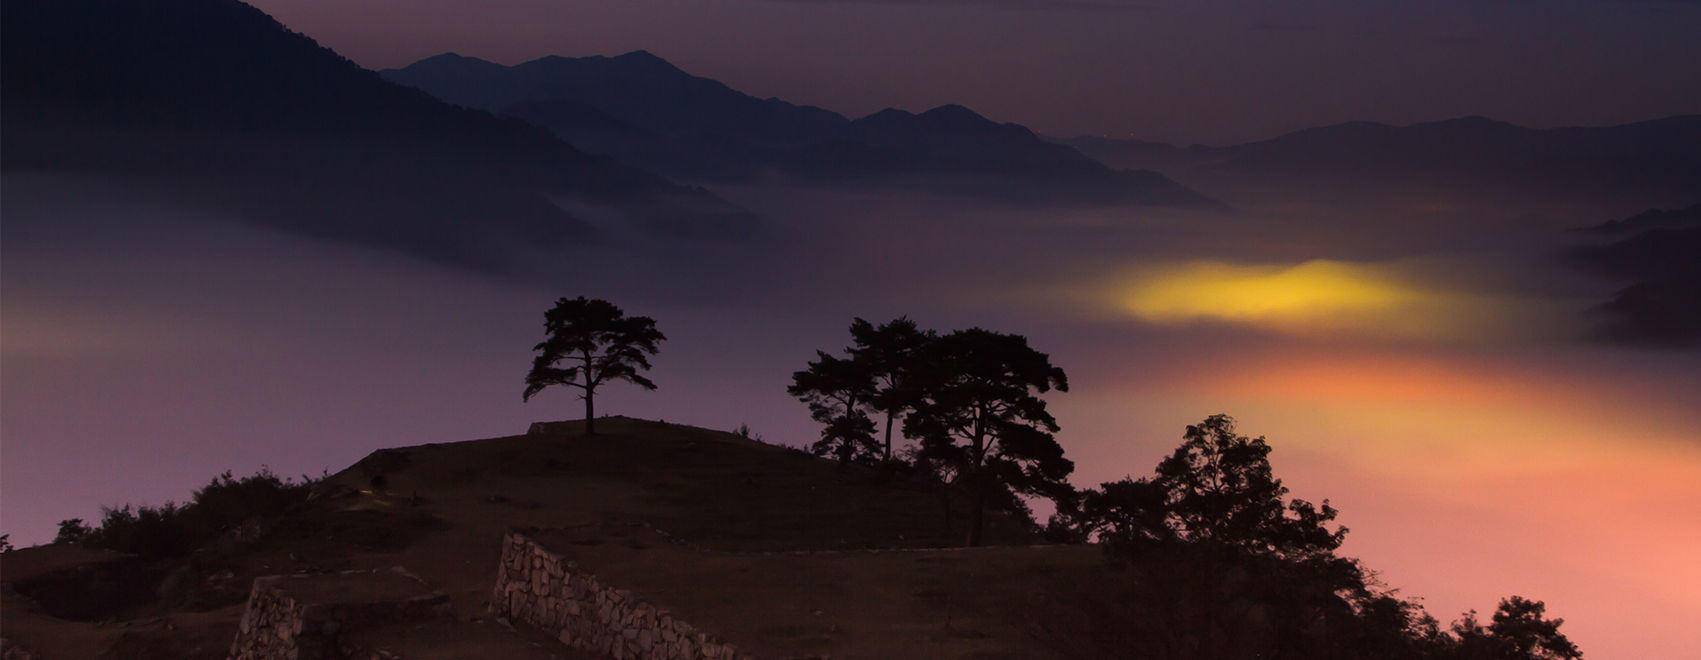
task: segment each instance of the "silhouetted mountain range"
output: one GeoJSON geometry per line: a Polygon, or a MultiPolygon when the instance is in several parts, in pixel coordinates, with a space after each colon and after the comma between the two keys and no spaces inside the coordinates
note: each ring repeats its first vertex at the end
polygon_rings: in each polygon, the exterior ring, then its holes
{"type": "Polygon", "coordinates": [[[1400,127],[1370,122],[1353,122],[1305,130],[1263,141],[1225,147],[1194,146],[1183,148],[1161,143],[1094,137],[1057,140],[1114,166],[1152,168],[1187,182],[1200,178],[1261,178],[1292,182],[1336,181],[1350,185],[1396,185],[1408,188],[1530,198],[1611,200],[1663,205],[1691,203],[1701,196],[1701,115],[1687,115],[1611,127],[1532,129],[1476,116],[1400,127]]]}
{"type": "Polygon", "coordinates": [[[619,208],[635,222],[696,235],[743,235],[756,228],[750,214],[709,194],[600,156],[586,154],[524,121],[446,104],[411,88],[390,83],[238,0],[8,0],[2,8],[4,169],[9,172],[72,172],[114,174],[226,204],[239,214],[287,230],[403,250],[440,261],[500,269],[503,252],[514,245],[544,246],[595,239],[589,226],[564,213],[549,197],[569,197],[619,208]]]}
{"type": "Polygon", "coordinates": [[[1605,234],[1619,234],[1643,231],[1656,228],[1681,228],[1701,224],[1701,203],[1687,208],[1669,211],[1651,209],[1623,219],[1611,220],[1588,229],[1588,231],[1605,234]]]}
{"type": "Polygon", "coordinates": [[[1701,347],[1701,204],[1675,211],[1651,210],[1626,219],[1612,221],[1591,229],[1596,232],[1619,233],[1638,231],[1634,236],[1616,242],[1575,247],[1568,255],[1571,262],[1590,271],[1635,282],[1615,294],[1613,300],[1595,309],[1605,320],[1601,330],[1602,338],[1618,343],[1672,347],[1701,347]]]}
{"type": "Polygon", "coordinates": [[[906,187],[1037,204],[1209,204],[1207,199],[1151,171],[1114,170],[1066,146],[1049,143],[1021,125],[994,123],[961,106],[948,105],[919,114],[889,109],[854,121],[827,110],[750,96],[711,79],[692,76],[650,53],[639,51],[615,57],[549,57],[509,67],[448,53],[380,73],[389,80],[419,88],[445,101],[524,119],[549,128],[576,146],[675,177],[714,182],[751,182],[768,176],[832,186],[906,187]]]}

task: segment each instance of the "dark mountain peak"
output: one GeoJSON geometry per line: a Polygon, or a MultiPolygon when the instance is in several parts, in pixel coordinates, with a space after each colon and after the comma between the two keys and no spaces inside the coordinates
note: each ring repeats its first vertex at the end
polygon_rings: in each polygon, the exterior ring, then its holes
{"type": "Polygon", "coordinates": [[[868,115],[855,121],[860,123],[863,122],[882,122],[901,121],[907,118],[912,118],[916,116],[914,113],[894,108],[887,108],[868,115]]]}
{"type": "Polygon", "coordinates": [[[989,169],[1033,175],[1037,173],[1107,175],[1111,170],[1070,147],[1045,141],[1025,127],[1015,124],[998,124],[963,106],[953,104],[942,106],[917,114],[895,109],[885,109],[852,122],[854,139],[867,144],[926,156],[936,164],[949,163],[949,169],[976,170],[989,169]]]}
{"type": "MultiPolygon", "coordinates": [[[[399,250],[441,262],[498,270],[514,245],[556,245],[589,239],[592,228],[566,214],[551,196],[562,195],[648,214],[643,222],[686,221],[748,223],[747,213],[712,197],[600,156],[589,156],[536,125],[442,102],[419,90],[389,82],[238,0],[6,0],[0,31],[0,111],[5,136],[4,171],[67,171],[142,178],[165,194],[198,198],[210,190],[238,216],[290,231],[399,250]],[[717,218],[698,209],[718,206],[717,218]]],[[[478,86],[485,72],[506,72],[506,67],[450,53],[415,65],[478,86]]]]}
{"type": "Polygon", "coordinates": [[[544,125],[574,144],[667,173],[703,181],[748,181],[765,172],[800,177],[807,181],[877,183],[1040,203],[1199,204],[1204,198],[1157,174],[1117,172],[1067,146],[1046,142],[1024,126],[996,123],[961,105],[943,105],[919,114],[888,108],[853,121],[821,108],[793,105],[777,98],[759,99],[710,79],[694,76],[643,50],[612,57],[549,57],[502,69],[474,85],[448,75],[428,76],[418,65],[385,75],[445,99],[466,98],[473,89],[489,89],[482,107],[544,125]]]}
{"type": "Polygon", "coordinates": [[[1033,134],[1027,128],[1014,124],[998,124],[961,105],[951,104],[938,107],[919,114],[889,108],[852,122],[864,130],[891,131],[913,134],[941,135],[946,134],[992,136],[1022,139],[1033,134]]]}
{"type": "Polygon", "coordinates": [[[439,65],[449,63],[460,63],[462,62],[494,65],[495,64],[475,57],[463,56],[454,52],[446,52],[441,54],[423,59],[413,64],[416,65],[439,65]]]}
{"type": "Polygon", "coordinates": [[[472,116],[410,89],[393,85],[302,34],[293,32],[260,10],[236,0],[183,0],[168,2],[105,2],[93,0],[10,0],[5,4],[3,74],[3,97],[9,120],[141,130],[222,131],[344,136],[379,140],[424,141],[480,150],[480,140],[557,156],[574,152],[568,145],[540,138],[539,132],[517,123],[472,116]],[[433,130],[455,125],[457,135],[433,130]]]}
{"type": "Polygon", "coordinates": [[[1689,207],[1668,211],[1655,208],[1621,219],[1615,219],[1587,229],[1586,231],[1607,234],[1621,234],[1665,227],[1680,227],[1701,224],[1701,203],[1689,207]]]}
{"type": "Polygon", "coordinates": [[[560,56],[546,56],[511,67],[516,70],[530,69],[549,76],[565,76],[578,79],[590,76],[662,76],[670,79],[715,82],[693,76],[664,59],[644,50],[638,50],[610,57],[598,55],[577,58],[560,56]]]}
{"type": "MultiPolygon", "coordinates": [[[[423,60],[403,69],[384,71],[386,79],[423,90],[445,100],[502,114],[523,103],[543,101],[570,101],[583,104],[632,126],[662,136],[685,137],[719,136],[739,139],[758,146],[795,147],[837,137],[849,122],[843,116],[812,106],[797,106],[775,99],[762,100],[727,87],[718,81],[696,76],[647,51],[639,50],[616,56],[565,57],[550,56],[485,73],[480,80],[463,80],[450,66],[425,66],[438,58],[423,60]]],[[[559,132],[572,127],[551,124],[559,132]]]]}
{"type": "Polygon", "coordinates": [[[927,111],[918,116],[939,121],[959,122],[994,123],[966,107],[956,104],[946,104],[927,111]]]}
{"type": "Polygon", "coordinates": [[[677,70],[677,68],[668,61],[645,50],[639,49],[609,59],[618,60],[623,60],[633,62],[647,62],[664,66],[668,68],[677,70]]]}

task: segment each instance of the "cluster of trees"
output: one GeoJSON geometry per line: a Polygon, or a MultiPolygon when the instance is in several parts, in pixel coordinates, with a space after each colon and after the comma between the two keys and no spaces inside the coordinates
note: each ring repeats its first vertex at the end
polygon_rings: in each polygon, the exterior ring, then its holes
{"type": "Polygon", "coordinates": [[[974,328],[940,335],[903,317],[879,326],[858,317],[851,326],[853,343],[843,358],[817,351],[818,359],[794,374],[788,392],[808,405],[814,418],[823,425],[822,436],[811,448],[818,455],[835,455],[842,468],[856,463],[912,468],[967,496],[969,525],[967,545],[980,545],[988,511],[1008,511],[1030,521],[1031,515],[1023,496],[1066,498],[1072,491],[1066,480],[1074,468],[1053,436],[1060,428],[1039,395],[1069,389],[1065,372],[1051,364],[1048,356],[1030,347],[1025,337],[974,328]],[[917,442],[907,453],[894,455],[892,443],[893,429],[902,420],[904,436],[917,442]],[[885,443],[876,440],[875,416],[884,417],[885,443]]]}
{"type": "Polygon", "coordinates": [[[317,480],[303,475],[300,481],[279,477],[266,468],[253,475],[235,479],[229,470],[216,477],[207,485],[194,491],[188,504],[168,502],[160,506],[142,506],[102,507],[102,520],[96,525],[86,524],[81,518],[61,521],[54,543],[107,549],[138,555],[144,559],[153,560],[183,557],[251,522],[270,522],[306,500],[317,480]]]}
{"type": "Polygon", "coordinates": [[[1349,530],[1334,523],[1336,509],[1286,497],[1288,490],[1272,472],[1267,440],[1238,435],[1232,417],[1217,414],[1187,428],[1181,445],[1159,463],[1153,477],[1109,482],[1062,500],[1046,531],[1054,541],[1099,541],[1119,567],[1113,574],[1063,593],[1038,628],[1082,657],[1171,659],[1237,657],[1292,658],[1386,658],[1392,660],[1574,660],[1582,654],[1559,630],[1562,620],[1545,618],[1545,604],[1515,596],[1502,600],[1489,625],[1481,624],[1473,610],[1444,630],[1420,605],[1380,586],[1358,560],[1335,554],[1349,530]],[[1072,635],[1084,621],[1100,634],[1072,635]]]}
{"type": "Polygon", "coordinates": [[[858,317],[850,326],[852,342],[841,357],[822,352],[794,377],[788,392],[804,402],[823,429],[812,450],[841,464],[912,470],[971,501],[969,545],[979,544],[986,514],[1000,510],[1032,523],[1024,497],[1045,497],[1057,504],[1043,534],[1058,543],[1098,542],[1112,558],[1113,572],[1053,595],[1055,602],[1036,609],[1035,631],[1073,657],[1181,660],[1199,658],[1386,658],[1390,660],[1574,660],[1582,654],[1559,630],[1562,620],[1545,618],[1545,604],[1515,596],[1503,600],[1487,626],[1472,611],[1445,629],[1416,603],[1380,586],[1358,560],[1336,554],[1348,533],[1331,505],[1287,498],[1288,490],[1272,471],[1267,440],[1238,435],[1233,418],[1217,414],[1186,428],[1181,445],[1159,463],[1153,476],[1076,489],[1065,480],[1074,468],[1053,436],[1060,429],[1039,395],[1068,389],[1066,375],[1023,337],[975,328],[941,335],[902,318],[877,326],[858,317]],[[915,445],[895,455],[891,440],[898,423],[915,445]],[[883,419],[884,443],[876,438],[883,419]]]}
{"type": "MultiPolygon", "coordinates": [[[[1233,418],[1216,414],[1186,428],[1181,445],[1159,463],[1153,475],[1079,490],[1066,481],[1074,468],[1055,439],[1059,427],[1040,395],[1069,389],[1066,374],[1020,336],[975,328],[942,335],[902,318],[877,326],[858,317],[850,327],[853,343],[841,358],[820,351],[788,388],[824,427],[813,453],[836,458],[842,470],[858,464],[924,476],[942,489],[947,508],[954,495],[970,502],[968,545],[980,544],[988,513],[1004,512],[1039,529],[1024,498],[1043,496],[1057,505],[1042,534],[1057,544],[1097,542],[1109,555],[1111,570],[1075,584],[1062,584],[1032,611],[1032,631],[1069,657],[1155,660],[1373,658],[1389,660],[1577,660],[1582,652],[1558,630],[1564,620],[1547,618],[1544,603],[1513,596],[1503,600],[1486,625],[1473,610],[1445,628],[1419,605],[1382,586],[1358,560],[1336,554],[1348,532],[1327,500],[1320,505],[1293,498],[1272,471],[1267,439],[1239,436],[1233,418]],[[899,423],[913,446],[894,452],[893,435],[899,423]]],[[[55,543],[114,549],[152,559],[180,557],[250,521],[273,519],[306,500],[315,479],[283,480],[265,470],[239,480],[224,472],[182,505],[105,508],[99,526],[63,520],[55,543]]],[[[545,314],[547,336],[527,377],[526,400],[552,384],[579,388],[586,403],[586,433],[594,433],[594,392],[603,383],[622,380],[653,390],[656,386],[640,374],[664,337],[648,317],[629,317],[607,301],[562,298],[545,314]]]]}
{"type": "MultiPolygon", "coordinates": [[[[981,544],[987,511],[1007,511],[1032,521],[1023,495],[1067,499],[1074,494],[1066,479],[1074,468],[1054,439],[1058,426],[1039,395],[1053,390],[1067,391],[1067,376],[1021,337],[976,328],[940,335],[903,317],[879,326],[859,318],[850,326],[854,344],[843,358],[818,351],[818,359],[796,374],[789,392],[803,400],[823,427],[822,438],[811,447],[816,454],[835,456],[842,467],[860,463],[918,470],[945,485],[944,501],[949,508],[953,490],[966,494],[969,505],[968,545],[981,544]],[[918,443],[906,453],[894,453],[893,434],[901,420],[907,437],[918,443]],[[877,417],[884,420],[884,440],[877,439],[877,417]]],[[[613,303],[584,297],[560,299],[545,314],[545,340],[537,344],[523,395],[525,401],[551,386],[578,388],[585,403],[585,434],[595,434],[594,396],[601,384],[622,380],[652,390],[657,386],[643,375],[664,336],[650,317],[629,317],[613,303]]]]}
{"type": "MultiPolygon", "coordinates": [[[[956,494],[970,502],[968,545],[980,545],[988,514],[1002,512],[1033,525],[1026,497],[1044,497],[1057,505],[1042,534],[1054,543],[1098,542],[1112,558],[1113,571],[1051,594],[1054,602],[1038,608],[1033,630],[1070,656],[1170,660],[1217,658],[1384,658],[1390,660],[1576,660],[1582,654],[1559,630],[1562,620],[1545,618],[1545,604],[1515,596],[1505,599],[1485,626],[1472,611],[1445,629],[1418,604],[1380,586],[1358,560],[1337,555],[1347,533],[1330,504],[1293,499],[1271,468],[1267,440],[1238,435],[1233,418],[1217,414],[1186,428],[1181,445],[1159,463],[1153,476],[1078,489],[1066,481],[1074,467],[1054,437],[1060,428],[1040,395],[1069,389],[1066,375],[1022,336],[974,328],[941,335],[902,317],[879,326],[858,317],[850,327],[852,343],[839,357],[820,350],[804,370],[795,372],[788,392],[805,403],[823,431],[811,451],[835,458],[843,470],[857,464],[921,475],[941,487],[947,508],[956,494]],[[896,452],[892,441],[899,426],[913,445],[896,452]]],[[[622,379],[652,390],[656,386],[639,374],[664,338],[649,317],[627,317],[610,302],[561,298],[546,315],[546,334],[527,380],[526,399],[552,384],[579,388],[586,403],[587,434],[594,432],[592,399],[599,384],[622,379]]]]}

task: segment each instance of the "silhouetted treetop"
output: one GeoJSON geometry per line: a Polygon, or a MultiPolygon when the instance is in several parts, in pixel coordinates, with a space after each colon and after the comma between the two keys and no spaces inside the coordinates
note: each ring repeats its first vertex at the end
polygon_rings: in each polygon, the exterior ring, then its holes
{"type": "Polygon", "coordinates": [[[928,343],[914,378],[919,396],[905,424],[905,434],[922,443],[917,456],[951,466],[959,483],[972,494],[969,545],[978,545],[988,506],[1027,511],[1018,494],[1067,499],[1074,492],[1065,480],[1075,467],[1052,436],[1060,428],[1039,396],[1054,389],[1067,392],[1068,384],[1063,370],[1050,364],[1048,355],[1030,348],[1025,337],[975,328],[944,335],[928,343]]]}
{"type": "Polygon", "coordinates": [[[855,318],[850,329],[855,345],[848,350],[854,359],[866,365],[876,381],[876,390],[868,400],[869,408],[885,415],[884,460],[893,460],[893,430],[898,419],[914,408],[919,399],[919,394],[912,380],[924,350],[938,336],[933,330],[921,331],[915,322],[904,316],[877,327],[862,318],[855,318]]]}
{"type": "Polygon", "coordinates": [[[1155,485],[1165,491],[1168,518],[1175,533],[1183,539],[1238,546],[1253,551],[1298,556],[1331,552],[1340,546],[1348,530],[1342,526],[1331,532],[1326,526],[1338,513],[1325,501],[1320,508],[1302,500],[1282,501],[1288,490],[1274,475],[1267,458],[1271,450],[1264,437],[1253,438],[1237,435],[1233,419],[1225,415],[1213,415],[1199,424],[1187,427],[1183,444],[1158,465],[1155,485]]]}
{"type": "Polygon", "coordinates": [[[526,401],[549,386],[564,385],[580,389],[585,403],[586,435],[594,435],[594,397],[596,389],[606,382],[624,380],[650,390],[656,389],[656,385],[638,372],[651,369],[647,356],[659,353],[658,344],[667,338],[655,328],[655,321],[647,317],[627,317],[620,308],[607,301],[582,297],[574,299],[561,298],[545,315],[546,340],[533,347],[538,353],[526,378],[527,387],[522,397],[526,401]]]}
{"type": "Polygon", "coordinates": [[[818,360],[808,363],[808,369],[793,373],[793,383],[787,391],[810,407],[812,419],[824,424],[821,439],[811,447],[816,455],[835,455],[842,469],[852,462],[870,462],[879,455],[874,436],[874,423],[867,414],[869,403],[876,393],[875,378],[871,366],[864,361],[855,359],[841,359],[817,350],[818,360]]]}

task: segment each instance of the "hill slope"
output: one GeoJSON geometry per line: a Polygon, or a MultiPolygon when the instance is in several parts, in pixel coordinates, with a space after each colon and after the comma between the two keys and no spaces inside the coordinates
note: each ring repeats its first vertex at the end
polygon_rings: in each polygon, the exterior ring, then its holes
{"type": "Polygon", "coordinates": [[[943,106],[918,115],[890,109],[854,121],[824,109],[753,97],[710,79],[693,76],[645,51],[613,57],[544,58],[509,67],[449,53],[381,72],[389,80],[417,87],[447,101],[520,118],[551,129],[571,143],[674,176],[704,181],[745,182],[771,176],[818,185],[918,189],[1033,204],[1098,205],[1133,204],[1198,205],[1209,201],[1154,172],[1113,170],[1067,147],[1048,143],[1023,126],[994,123],[960,106],[943,106]]]}
{"type": "MultiPolygon", "coordinates": [[[[307,506],[266,524],[258,538],[228,540],[178,566],[161,602],[116,614],[133,634],[125,643],[119,629],[46,617],[17,602],[4,610],[7,633],[40,651],[60,651],[79,639],[91,658],[124,644],[154,644],[126,658],[222,658],[240,618],[248,583],[262,575],[404,567],[449,596],[465,624],[484,620],[504,533],[511,527],[567,528],[569,549],[584,568],[764,657],[1039,657],[1046,657],[1009,617],[1052,575],[1090,570],[1103,564],[1102,552],[1087,546],[1032,548],[1034,532],[1005,518],[989,521],[989,540],[1014,547],[932,552],[862,552],[868,549],[920,549],[959,545],[966,527],[959,515],[949,527],[938,494],[921,482],[882,477],[860,468],[840,472],[833,461],[728,433],[614,416],[598,421],[599,436],[581,436],[581,423],[546,424],[537,434],[379,450],[320,483],[307,506]],[[162,615],[180,623],[175,631],[156,625],[162,615]]],[[[408,659],[467,658],[467,645],[496,645],[488,636],[450,630],[433,632],[438,648],[417,646],[408,659]]]]}
{"type": "Polygon", "coordinates": [[[500,267],[504,248],[513,244],[553,245],[594,240],[591,229],[550,202],[549,195],[571,196],[624,209],[636,215],[691,215],[696,221],[750,231],[750,214],[702,192],[598,156],[588,155],[525,123],[455,106],[388,82],[237,0],[18,0],[3,7],[4,168],[8,172],[96,173],[136,178],[151,187],[217,200],[244,215],[287,230],[393,248],[462,265],[500,267]]]}

